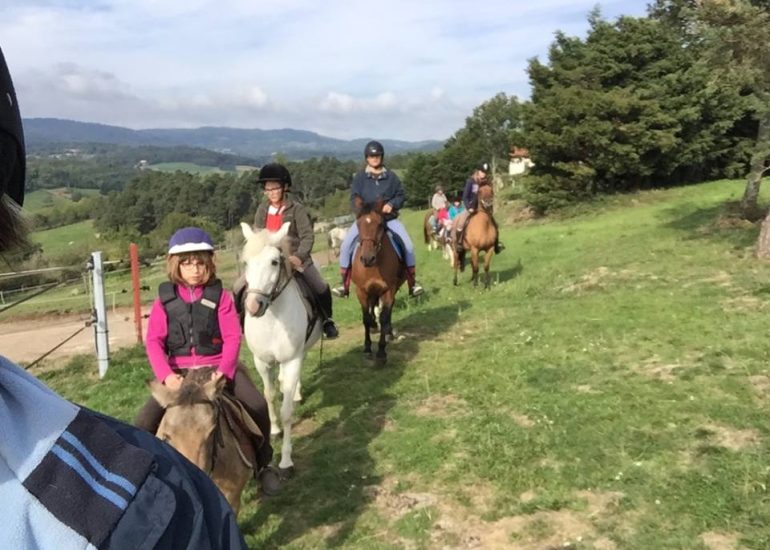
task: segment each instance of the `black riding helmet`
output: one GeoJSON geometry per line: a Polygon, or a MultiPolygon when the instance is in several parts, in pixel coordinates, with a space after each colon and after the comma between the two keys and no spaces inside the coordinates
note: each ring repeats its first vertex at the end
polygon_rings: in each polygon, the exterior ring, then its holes
{"type": "Polygon", "coordinates": [[[264,187],[264,184],[269,181],[275,181],[281,183],[285,189],[290,189],[292,181],[290,173],[286,167],[278,163],[270,163],[263,166],[260,170],[257,181],[259,183],[264,187]]]}
{"type": "Polygon", "coordinates": [[[366,144],[364,151],[364,157],[373,156],[379,156],[384,157],[384,148],[382,144],[378,141],[372,140],[366,144]]]}
{"type": "Polygon", "coordinates": [[[22,206],[24,198],[24,185],[26,161],[24,139],[21,118],[12,81],[1,48],[0,51],[0,155],[5,156],[15,155],[15,162],[11,164],[9,175],[0,173],[0,196],[6,194],[18,204],[22,206]]]}

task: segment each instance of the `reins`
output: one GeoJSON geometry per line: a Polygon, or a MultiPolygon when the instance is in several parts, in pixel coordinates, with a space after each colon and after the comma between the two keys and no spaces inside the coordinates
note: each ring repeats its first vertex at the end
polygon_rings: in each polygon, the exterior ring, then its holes
{"type": "Polygon", "coordinates": [[[286,267],[286,261],[283,255],[281,253],[279,267],[279,275],[274,285],[272,290],[268,293],[261,290],[253,289],[247,289],[246,293],[265,297],[266,299],[265,309],[282,293],[292,280],[292,276],[288,271],[286,267]],[[280,284],[283,278],[284,280],[283,284],[280,284]]]}

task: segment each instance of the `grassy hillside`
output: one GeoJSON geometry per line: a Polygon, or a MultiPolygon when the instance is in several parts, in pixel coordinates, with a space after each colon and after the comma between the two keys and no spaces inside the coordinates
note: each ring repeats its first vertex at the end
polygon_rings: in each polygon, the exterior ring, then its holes
{"type": "MultiPolygon", "coordinates": [[[[299,406],[294,451],[297,474],[278,498],[258,502],[251,484],[245,494],[240,524],[253,548],[550,548],[613,549],[770,547],[768,387],[770,342],[764,329],[770,304],[770,267],[752,258],[758,227],[731,218],[725,202],[739,199],[743,183],[725,181],[614,199],[578,218],[505,227],[502,234],[507,250],[493,261],[495,286],[488,292],[468,286],[468,272],[458,288],[450,287],[451,271],[439,255],[418,247],[418,275],[428,294],[415,302],[402,296],[393,319],[400,338],[390,346],[390,364],[377,370],[361,357],[360,312],[354,300],[335,301],[342,337],[324,344],[322,365],[318,348],[309,353],[303,373],[304,402],[299,406]]],[[[117,353],[105,381],[98,383],[93,357],[78,358],[64,369],[41,373],[42,378],[69,398],[129,420],[146,397],[142,382],[149,372],[140,348],[117,353]]],[[[419,235],[420,212],[405,215],[413,236],[419,235]]],[[[336,280],[336,268],[325,270],[330,280],[336,280]]]]}
{"type": "Polygon", "coordinates": [[[84,220],[84,221],[48,230],[34,232],[31,237],[33,242],[41,243],[45,255],[55,255],[68,247],[76,246],[81,247],[88,246],[94,244],[97,240],[94,235],[93,224],[93,220],[84,220]]]}

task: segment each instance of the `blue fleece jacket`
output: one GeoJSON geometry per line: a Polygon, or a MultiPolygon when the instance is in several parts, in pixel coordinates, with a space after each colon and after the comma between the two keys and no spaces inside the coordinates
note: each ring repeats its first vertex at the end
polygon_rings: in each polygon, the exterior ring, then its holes
{"type": "Polygon", "coordinates": [[[384,169],[382,173],[378,174],[364,170],[357,173],[353,179],[351,191],[351,205],[354,212],[356,212],[355,200],[359,196],[363,201],[364,205],[373,205],[379,198],[393,207],[393,211],[384,217],[388,220],[398,217],[398,210],[404,205],[405,195],[401,181],[394,172],[384,169]]]}

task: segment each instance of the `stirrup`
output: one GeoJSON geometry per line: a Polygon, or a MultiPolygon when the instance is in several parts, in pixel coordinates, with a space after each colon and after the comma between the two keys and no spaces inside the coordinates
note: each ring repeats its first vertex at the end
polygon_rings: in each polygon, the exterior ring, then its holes
{"type": "Polygon", "coordinates": [[[332,319],[326,319],[323,323],[322,327],[324,335],[326,339],[336,339],[339,335],[337,327],[332,319]]]}
{"type": "Polygon", "coordinates": [[[345,298],[349,296],[349,290],[347,289],[343,286],[339,286],[332,289],[331,288],[331,293],[335,296],[343,298],[344,297],[345,298]]]}
{"type": "Polygon", "coordinates": [[[414,297],[419,296],[424,293],[424,289],[419,283],[415,283],[414,286],[409,289],[409,295],[410,297],[414,297]]]}

